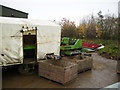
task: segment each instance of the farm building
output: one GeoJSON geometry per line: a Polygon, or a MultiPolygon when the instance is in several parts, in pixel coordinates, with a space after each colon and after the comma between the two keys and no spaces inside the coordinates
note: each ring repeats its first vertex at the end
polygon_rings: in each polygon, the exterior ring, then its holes
{"type": "Polygon", "coordinates": [[[21,11],[8,7],[1,5],[0,6],[0,16],[4,17],[8,17],[21,18],[28,18],[28,13],[21,11]]]}

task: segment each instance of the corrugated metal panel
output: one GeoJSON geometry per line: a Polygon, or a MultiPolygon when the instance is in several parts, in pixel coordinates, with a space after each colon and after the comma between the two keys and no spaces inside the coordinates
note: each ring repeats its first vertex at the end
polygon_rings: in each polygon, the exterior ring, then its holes
{"type": "Polygon", "coordinates": [[[2,14],[0,14],[0,16],[7,17],[21,18],[28,18],[28,13],[23,12],[12,8],[1,5],[0,4],[1,11],[2,9],[2,14]]]}

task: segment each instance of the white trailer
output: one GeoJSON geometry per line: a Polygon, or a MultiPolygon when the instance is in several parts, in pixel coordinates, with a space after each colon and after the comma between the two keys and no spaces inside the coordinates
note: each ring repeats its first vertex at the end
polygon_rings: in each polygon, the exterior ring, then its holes
{"type": "Polygon", "coordinates": [[[26,19],[16,18],[0,17],[0,66],[6,66],[19,64],[23,64],[24,62],[24,60],[31,60],[28,58],[34,58],[33,60],[39,61],[40,60],[44,58],[45,58],[46,54],[50,54],[59,55],[60,49],[61,30],[61,27],[57,24],[50,21],[40,20],[32,20],[26,19]]]}

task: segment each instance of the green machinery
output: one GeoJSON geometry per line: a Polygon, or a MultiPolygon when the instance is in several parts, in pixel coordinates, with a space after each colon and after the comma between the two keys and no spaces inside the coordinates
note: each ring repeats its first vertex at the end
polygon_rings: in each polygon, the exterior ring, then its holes
{"type": "Polygon", "coordinates": [[[27,46],[22,48],[25,50],[32,49],[34,49],[36,48],[36,46],[27,46]]]}
{"type": "Polygon", "coordinates": [[[82,40],[78,39],[71,39],[67,37],[63,37],[65,38],[62,38],[61,43],[60,52],[61,56],[64,55],[72,55],[81,54],[82,52],[86,52],[87,50],[82,48],[82,40]]]}

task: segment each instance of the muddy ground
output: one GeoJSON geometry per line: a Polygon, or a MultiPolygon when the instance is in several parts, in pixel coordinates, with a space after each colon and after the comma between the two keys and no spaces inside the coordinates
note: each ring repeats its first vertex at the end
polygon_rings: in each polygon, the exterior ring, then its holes
{"type": "Polygon", "coordinates": [[[120,75],[116,74],[116,69],[117,61],[108,59],[106,59],[102,57],[95,53],[93,53],[93,69],[79,74],[77,78],[72,82],[68,84],[63,86],[63,85],[60,84],[44,78],[38,76],[38,74],[36,73],[33,75],[27,76],[19,74],[17,70],[15,68],[11,70],[5,71],[3,72],[2,79],[2,87],[5,88],[102,88],[106,86],[110,85],[119,81],[120,81],[120,75]]]}

